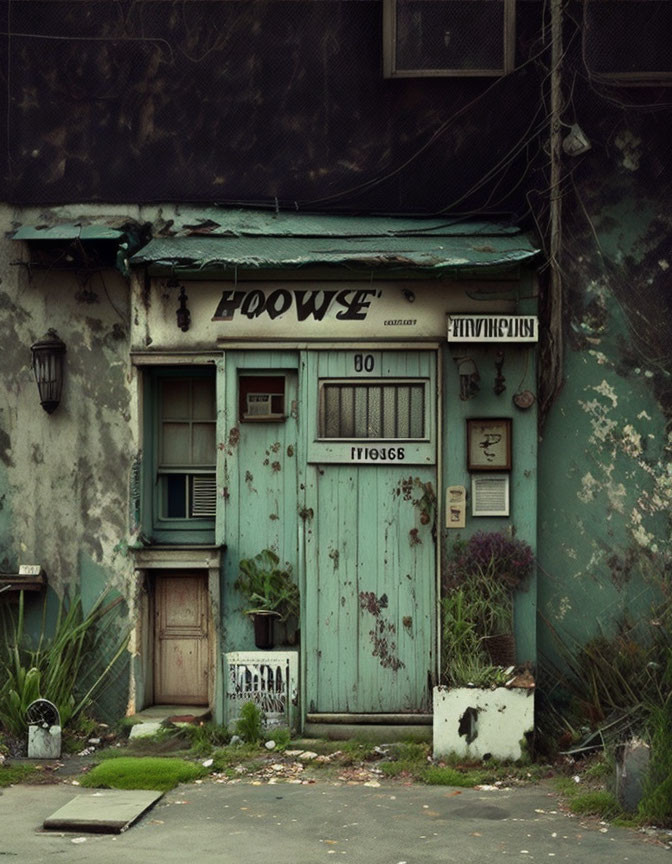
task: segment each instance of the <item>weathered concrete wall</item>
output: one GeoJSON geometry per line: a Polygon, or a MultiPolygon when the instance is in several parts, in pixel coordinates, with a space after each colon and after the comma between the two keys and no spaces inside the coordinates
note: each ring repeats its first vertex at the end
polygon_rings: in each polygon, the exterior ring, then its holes
{"type": "MultiPolygon", "coordinates": [[[[4,347],[0,385],[0,569],[15,573],[20,563],[40,563],[48,575],[50,607],[56,607],[56,597],[81,591],[85,611],[106,587],[127,595],[133,574],[132,563],[125,552],[129,534],[128,478],[131,462],[138,449],[134,375],[128,355],[129,302],[127,281],[113,270],[90,275],[30,269],[19,262],[28,260],[28,247],[7,237],[17,222],[40,224],[40,214],[14,211],[6,206],[0,209],[0,343],[4,347]],[[53,326],[67,345],[62,403],[50,417],[41,407],[32,370],[30,345],[53,326]]],[[[35,595],[29,604],[35,624],[39,626],[40,599],[35,595]]],[[[114,686],[120,699],[125,700],[125,680],[114,686]]],[[[123,605],[118,608],[120,630],[127,614],[123,605]]]]}
{"type": "Polygon", "coordinates": [[[26,203],[73,201],[253,201],[290,207],[431,212],[453,206],[464,211],[522,211],[527,207],[519,178],[530,171],[534,153],[521,145],[540,116],[537,92],[544,70],[525,59],[539,54],[536,32],[543,3],[520,3],[517,12],[517,50],[522,69],[502,78],[384,79],[382,73],[382,4],[377,0],[314,2],[168,0],[101,2],[94,0],[27,0],[7,5],[5,33],[0,35],[0,69],[7,70],[8,85],[0,90],[0,112],[10,132],[0,140],[0,188],[4,199],[26,203]],[[480,180],[494,170],[502,179],[495,193],[480,180]]]}
{"type": "Polygon", "coordinates": [[[669,173],[669,159],[664,160],[663,123],[645,133],[620,122],[612,130],[612,143],[589,154],[575,177],[575,191],[566,201],[565,283],[567,292],[567,331],[566,382],[544,426],[540,454],[539,558],[542,571],[539,582],[541,651],[555,653],[549,624],[583,642],[603,627],[608,633],[619,619],[648,611],[656,582],[670,569],[670,514],[672,510],[672,476],[670,422],[672,369],[670,203],[660,176],[669,173]]]}

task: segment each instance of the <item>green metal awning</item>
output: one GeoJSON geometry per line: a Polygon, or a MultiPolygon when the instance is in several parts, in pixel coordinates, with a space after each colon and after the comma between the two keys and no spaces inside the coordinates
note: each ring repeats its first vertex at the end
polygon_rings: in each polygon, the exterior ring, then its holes
{"type": "Polygon", "coordinates": [[[171,226],[174,236],[157,236],[131,258],[131,266],[148,266],[154,275],[237,269],[295,269],[307,267],[332,266],[361,269],[397,269],[429,271],[443,273],[490,269],[509,269],[534,258],[539,251],[518,228],[491,223],[381,217],[307,216],[300,214],[274,214],[216,210],[200,212],[200,219],[171,226]]]}
{"type": "Polygon", "coordinates": [[[119,240],[124,237],[126,232],[103,225],[59,224],[60,225],[48,226],[44,225],[38,226],[24,225],[13,234],[12,239],[28,241],[55,241],[79,239],[84,240],[119,240]]]}

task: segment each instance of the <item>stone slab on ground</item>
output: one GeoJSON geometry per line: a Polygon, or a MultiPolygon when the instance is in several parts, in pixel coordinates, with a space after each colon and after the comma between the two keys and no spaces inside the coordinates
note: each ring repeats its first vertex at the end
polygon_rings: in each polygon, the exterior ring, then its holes
{"type": "Polygon", "coordinates": [[[147,722],[196,722],[205,721],[211,718],[211,712],[209,706],[169,705],[152,705],[134,714],[133,718],[138,721],[147,722]]]}
{"type": "Polygon", "coordinates": [[[66,831],[105,833],[120,833],[125,830],[163,796],[162,792],[146,790],[99,790],[94,792],[78,795],[43,821],[44,828],[66,831]]]}
{"type": "Polygon", "coordinates": [[[152,736],[160,731],[163,727],[162,722],[156,721],[143,721],[132,726],[130,731],[129,738],[133,739],[152,736]]]}

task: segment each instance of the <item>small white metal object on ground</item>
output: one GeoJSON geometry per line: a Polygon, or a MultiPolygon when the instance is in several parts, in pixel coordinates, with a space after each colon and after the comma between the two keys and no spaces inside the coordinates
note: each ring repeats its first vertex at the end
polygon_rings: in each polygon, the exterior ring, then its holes
{"type": "Polygon", "coordinates": [[[54,829],[79,832],[84,831],[99,833],[121,833],[133,824],[142,814],[162,797],[164,793],[148,790],[100,790],[77,796],[46,819],[43,824],[45,829],[54,829]]]}
{"type": "Polygon", "coordinates": [[[61,726],[52,726],[45,729],[38,725],[30,725],[28,728],[28,757],[40,759],[56,759],[60,758],[61,752],[61,726]]]}
{"type": "Polygon", "coordinates": [[[45,699],[38,699],[29,704],[26,710],[26,719],[28,723],[28,758],[57,759],[61,754],[61,741],[62,737],[59,711],[53,703],[45,699]]]}
{"type": "Polygon", "coordinates": [[[502,687],[492,689],[435,687],[434,691],[433,708],[433,749],[435,757],[454,753],[461,757],[466,756],[481,759],[488,755],[498,759],[518,759],[522,757],[526,733],[534,729],[534,691],[530,689],[509,689],[502,687]]]}

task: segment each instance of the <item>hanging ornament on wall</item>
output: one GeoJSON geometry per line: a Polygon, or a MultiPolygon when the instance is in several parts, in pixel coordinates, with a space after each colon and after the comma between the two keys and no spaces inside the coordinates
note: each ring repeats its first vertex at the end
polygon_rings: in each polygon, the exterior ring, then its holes
{"type": "Polygon", "coordinates": [[[474,397],[478,394],[480,387],[480,376],[476,365],[472,358],[468,356],[458,356],[453,358],[457,365],[460,385],[460,399],[464,401],[468,400],[474,397]]]}
{"type": "Polygon", "coordinates": [[[502,371],[504,360],[504,354],[502,350],[497,351],[495,363],[496,375],[494,385],[494,394],[499,395],[506,390],[506,383],[505,385],[506,378],[503,376],[502,371]]]}
{"type": "Polygon", "coordinates": [[[522,410],[527,410],[535,403],[536,399],[535,395],[529,390],[522,390],[514,394],[513,398],[513,402],[516,407],[522,410]]]}

